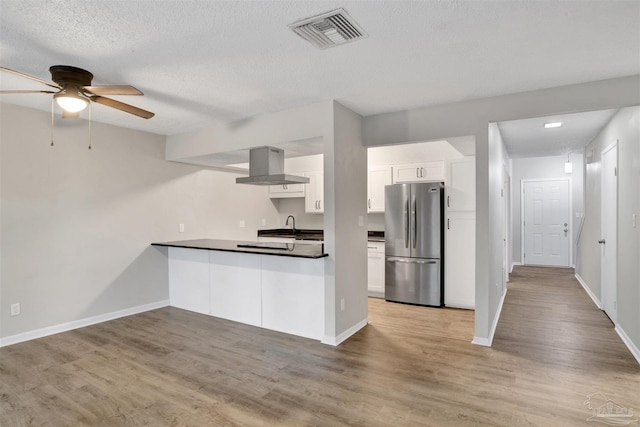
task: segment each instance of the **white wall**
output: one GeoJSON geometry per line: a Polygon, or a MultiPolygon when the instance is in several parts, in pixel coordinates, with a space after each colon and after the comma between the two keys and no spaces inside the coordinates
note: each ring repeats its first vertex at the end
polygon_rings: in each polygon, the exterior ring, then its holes
{"type": "MultiPolygon", "coordinates": [[[[640,107],[622,108],[586,149],[586,153],[593,152],[593,157],[585,167],[585,220],[582,234],[579,243],[576,264],[576,273],[601,302],[601,270],[600,245],[596,242],[600,239],[601,199],[601,151],[616,140],[618,144],[618,229],[617,236],[618,244],[617,287],[618,327],[629,337],[636,349],[640,348],[640,179],[640,107]],[[632,223],[634,213],[637,218],[635,228],[632,223]]],[[[636,357],[640,359],[640,353],[636,352],[636,357]]]]}
{"type": "Polygon", "coordinates": [[[569,174],[564,173],[564,165],[567,161],[567,155],[543,157],[519,158],[512,159],[512,215],[513,219],[512,228],[512,263],[522,264],[522,242],[521,229],[523,219],[521,209],[522,180],[558,178],[571,178],[571,197],[572,201],[571,222],[571,244],[573,248],[573,257],[570,264],[575,264],[575,242],[581,218],[575,216],[584,212],[583,195],[583,172],[582,168],[584,157],[582,152],[575,152],[570,154],[570,159],[573,165],[573,172],[569,174]]]}
{"type": "Polygon", "coordinates": [[[366,326],[368,311],[367,276],[368,272],[367,237],[367,152],[362,140],[362,117],[334,101],[333,127],[334,131],[332,141],[327,140],[325,147],[324,167],[325,181],[325,204],[324,208],[325,228],[330,233],[325,233],[325,246],[329,253],[325,268],[327,284],[325,298],[326,313],[335,315],[335,319],[325,318],[325,342],[338,343],[361,327],[366,326]],[[344,300],[344,311],[340,305],[344,300]]]}
{"type": "Polygon", "coordinates": [[[418,141],[445,139],[455,136],[475,136],[476,146],[476,291],[475,336],[476,342],[491,343],[491,329],[496,317],[500,299],[495,290],[495,271],[502,269],[502,264],[488,255],[494,253],[497,242],[492,232],[490,214],[496,199],[495,192],[500,191],[501,185],[490,187],[490,167],[494,167],[500,150],[490,146],[487,124],[491,122],[526,118],[571,112],[576,112],[635,105],[640,103],[640,75],[627,77],[494,97],[364,117],[364,141],[367,146],[380,146],[418,141]]]}
{"type": "Polygon", "coordinates": [[[268,202],[266,188],[235,185],[236,175],[165,161],[165,137],[93,122],[93,150],[88,150],[87,122],[59,123],[55,133],[55,147],[50,147],[50,114],[0,103],[0,201],[0,339],[11,336],[168,299],[168,287],[166,249],[149,246],[153,242],[199,238],[229,238],[254,240],[263,218],[272,225],[279,221],[277,210],[268,202]],[[9,305],[21,302],[22,315],[9,317],[9,305]],[[178,233],[179,223],[185,223],[185,233],[178,233]],[[239,228],[240,219],[245,220],[246,228],[239,228]]]}

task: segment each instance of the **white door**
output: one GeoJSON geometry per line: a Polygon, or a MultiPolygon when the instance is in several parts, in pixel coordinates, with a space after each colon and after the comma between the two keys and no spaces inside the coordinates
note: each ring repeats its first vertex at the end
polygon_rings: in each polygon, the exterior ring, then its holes
{"type": "Polygon", "coordinates": [[[570,267],[570,242],[569,221],[570,217],[569,194],[569,179],[559,179],[555,180],[523,181],[523,206],[524,210],[523,217],[523,260],[525,265],[560,266],[565,267],[570,267]]]}
{"type": "Polygon", "coordinates": [[[601,281],[601,297],[603,310],[615,324],[617,320],[617,274],[616,270],[617,248],[617,153],[617,145],[613,144],[602,152],[601,187],[601,281]]]}

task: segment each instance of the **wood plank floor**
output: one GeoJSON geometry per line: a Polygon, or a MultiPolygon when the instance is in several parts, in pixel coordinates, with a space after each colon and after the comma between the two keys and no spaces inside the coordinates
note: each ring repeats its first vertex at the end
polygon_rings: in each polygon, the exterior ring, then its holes
{"type": "Polygon", "coordinates": [[[640,413],[640,367],[615,333],[609,319],[597,309],[573,277],[573,270],[521,267],[513,273],[492,349],[473,345],[473,311],[407,306],[370,298],[370,324],[337,349],[309,340],[205,316],[169,307],[0,349],[0,426],[109,426],[132,425],[169,426],[497,426],[543,426],[586,425],[592,411],[582,404],[591,393],[600,392],[616,402],[640,413]]]}

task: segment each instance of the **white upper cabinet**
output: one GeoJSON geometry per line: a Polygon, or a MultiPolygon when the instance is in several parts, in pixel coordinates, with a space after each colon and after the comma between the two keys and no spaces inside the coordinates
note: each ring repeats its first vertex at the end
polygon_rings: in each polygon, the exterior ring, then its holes
{"type": "Polygon", "coordinates": [[[475,211],[475,186],[476,182],[475,173],[475,157],[466,157],[464,158],[447,160],[446,195],[446,207],[448,212],[459,211],[475,211]]]}
{"type": "Polygon", "coordinates": [[[322,172],[310,172],[303,175],[311,179],[309,183],[305,184],[305,212],[310,213],[324,213],[324,178],[322,172]]]}
{"type": "Polygon", "coordinates": [[[368,212],[384,212],[385,208],[385,186],[392,184],[392,170],[391,166],[383,166],[379,167],[371,167],[368,172],[368,195],[367,204],[368,212]]]}
{"type": "Polygon", "coordinates": [[[268,187],[269,197],[272,198],[287,198],[304,197],[305,193],[305,188],[304,184],[284,184],[280,185],[272,185],[268,187]]]}
{"type": "Polygon", "coordinates": [[[393,183],[420,182],[431,182],[444,181],[445,179],[444,161],[438,161],[436,162],[431,162],[410,164],[398,165],[393,165],[393,183]]]}

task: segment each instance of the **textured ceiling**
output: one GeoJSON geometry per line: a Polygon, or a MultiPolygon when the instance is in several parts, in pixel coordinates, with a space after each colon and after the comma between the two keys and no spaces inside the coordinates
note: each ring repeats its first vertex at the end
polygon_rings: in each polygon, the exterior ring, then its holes
{"type": "Polygon", "coordinates": [[[548,156],[566,154],[572,151],[580,151],[592,141],[617,111],[617,108],[597,111],[587,112],[508,121],[498,123],[505,147],[511,158],[548,156]],[[545,129],[544,124],[553,122],[562,122],[562,127],[545,129]]]}
{"type": "MultiPolygon", "coordinates": [[[[95,104],[92,113],[93,120],[161,134],[175,134],[199,128],[215,121],[230,121],[334,98],[364,116],[378,113],[623,76],[640,74],[640,1],[322,1],[66,1],[0,0],[0,65],[49,80],[48,66],[59,64],[78,66],[94,73],[94,84],[130,84],[144,91],[145,97],[114,97],[157,113],[148,121],[95,104]],[[343,6],[370,36],[366,39],[331,49],[319,51],[293,33],[288,23],[343,6]]],[[[51,108],[50,95],[1,95],[0,101],[46,110],[51,108]]],[[[3,73],[0,77],[0,89],[41,88],[35,83],[3,73]]]]}

